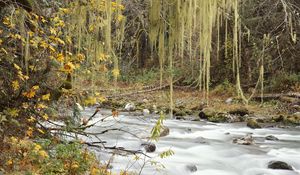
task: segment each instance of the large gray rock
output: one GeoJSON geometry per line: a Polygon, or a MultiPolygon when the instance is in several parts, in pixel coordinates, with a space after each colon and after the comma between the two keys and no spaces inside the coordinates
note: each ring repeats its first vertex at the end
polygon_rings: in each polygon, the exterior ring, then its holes
{"type": "Polygon", "coordinates": [[[286,163],[287,162],[279,161],[272,161],[268,163],[268,168],[270,169],[274,169],[289,170],[293,170],[292,166],[286,163]]]}
{"type": "Polygon", "coordinates": [[[196,165],[190,164],[191,165],[186,165],[186,170],[192,172],[196,172],[197,170],[197,169],[196,165]]]}

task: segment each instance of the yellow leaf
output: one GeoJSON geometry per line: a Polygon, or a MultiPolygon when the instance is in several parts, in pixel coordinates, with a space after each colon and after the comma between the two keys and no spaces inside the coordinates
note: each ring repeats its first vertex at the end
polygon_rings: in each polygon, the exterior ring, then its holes
{"type": "Polygon", "coordinates": [[[30,137],[33,135],[33,128],[29,127],[27,131],[26,130],[26,135],[30,137]]]}
{"type": "Polygon", "coordinates": [[[116,79],[120,74],[119,69],[113,69],[112,72],[113,75],[116,79]]]}
{"type": "Polygon", "coordinates": [[[89,105],[93,105],[97,103],[97,98],[93,97],[88,97],[88,98],[84,100],[84,103],[87,107],[89,105]]]}
{"type": "Polygon", "coordinates": [[[41,18],[42,23],[46,23],[48,21],[46,20],[45,19],[42,15],[41,18]]]}
{"type": "Polygon", "coordinates": [[[38,90],[40,88],[38,87],[40,86],[36,85],[31,88],[34,90],[38,90]]]}
{"type": "Polygon", "coordinates": [[[62,62],[64,61],[64,55],[61,53],[59,53],[56,58],[57,61],[62,62]]]}
{"type": "Polygon", "coordinates": [[[42,96],[42,100],[47,101],[51,100],[50,99],[50,93],[46,94],[42,96]]]}
{"type": "Polygon", "coordinates": [[[41,145],[37,144],[33,144],[36,145],[34,147],[34,151],[40,151],[42,149],[41,145]]]}
{"type": "Polygon", "coordinates": [[[51,52],[56,52],[55,48],[53,46],[49,45],[49,47],[48,47],[51,52]]]}
{"type": "Polygon", "coordinates": [[[3,25],[4,23],[7,27],[11,28],[15,27],[15,24],[12,24],[12,23],[10,19],[11,18],[5,17],[3,19],[3,25]]]}
{"type": "Polygon", "coordinates": [[[0,39],[0,45],[4,42],[2,41],[4,40],[0,39]]]}
{"type": "Polygon", "coordinates": [[[41,117],[45,120],[49,120],[47,119],[49,118],[47,114],[45,114],[41,117]]]}
{"type": "Polygon", "coordinates": [[[82,62],[83,61],[85,60],[85,56],[82,54],[77,54],[77,57],[78,61],[82,62]]]}
{"type": "Polygon", "coordinates": [[[90,171],[90,175],[97,175],[101,174],[101,172],[99,168],[93,167],[92,167],[90,171]]]}
{"type": "Polygon", "coordinates": [[[34,33],[32,31],[28,31],[30,32],[27,32],[30,37],[34,36],[34,33]]]}
{"type": "Polygon", "coordinates": [[[27,120],[27,121],[33,123],[36,119],[32,116],[28,119],[27,120]]]}
{"type": "Polygon", "coordinates": [[[63,69],[65,72],[72,73],[75,68],[74,64],[70,62],[68,62],[64,65],[63,69]]]}
{"type": "Polygon", "coordinates": [[[55,38],[56,41],[60,44],[65,45],[65,42],[59,38],[55,38]]]}
{"type": "Polygon", "coordinates": [[[66,14],[70,13],[70,10],[66,8],[59,8],[60,11],[66,14]]]}
{"type": "Polygon", "coordinates": [[[105,61],[106,60],[108,56],[103,53],[100,53],[99,58],[100,61],[105,61]]]}
{"type": "Polygon", "coordinates": [[[77,162],[73,162],[71,166],[72,169],[76,169],[79,168],[79,164],[77,162]]]}
{"type": "Polygon", "coordinates": [[[46,151],[42,150],[41,151],[40,149],[39,154],[42,158],[48,158],[49,157],[46,151]]]}
{"type": "Polygon", "coordinates": [[[21,69],[18,65],[14,63],[14,65],[13,63],[14,67],[18,70],[22,70],[21,69]]]}
{"type": "Polygon", "coordinates": [[[20,86],[19,87],[19,82],[16,80],[12,82],[12,86],[14,91],[17,91],[18,90],[20,86]]]}
{"type": "Polygon", "coordinates": [[[1,48],[1,51],[5,53],[6,54],[7,54],[9,53],[5,50],[7,49],[1,48]]]}
{"type": "Polygon", "coordinates": [[[32,99],[35,95],[35,91],[29,90],[31,91],[22,93],[22,95],[30,99],[31,97],[32,99]]]}
{"type": "Polygon", "coordinates": [[[20,110],[14,108],[11,108],[7,109],[8,116],[9,115],[13,117],[17,117],[19,114],[19,112],[20,110]]]}
{"type": "Polygon", "coordinates": [[[6,163],[7,166],[8,164],[8,166],[13,164],[13,162],[10,158],[6,163]]]}
{"type": "Polygon", "coordinates": [[[39,129],[36,130],[42,134],[46,134],[45,133],[43,130],[39,129]]]}
{"type": "Polygon", "coordinates": [[[27,103],[22,103],[22,107],[25,109],[27,109],[29,106],[29,104],[27,103]]]}
{"type": "Polygon", "coordinates": [[[45,49],[48,48],[49,45],[47,45],[49,44],[44,41],[41,41],[39,44],[41,45],[39,46],[45,49]]]}
{"type": "Polygon", "coordinates": [[[120,22],[125,18],[123,15],[118,15],[117,17],[117,21],[120,22]]]}
{"type": "Polygon", "coordinates": [[[40,103],[36,105],[36,108],[40,109],[44,109],[48,107],[47,106],[41,103],[40,103]]]}

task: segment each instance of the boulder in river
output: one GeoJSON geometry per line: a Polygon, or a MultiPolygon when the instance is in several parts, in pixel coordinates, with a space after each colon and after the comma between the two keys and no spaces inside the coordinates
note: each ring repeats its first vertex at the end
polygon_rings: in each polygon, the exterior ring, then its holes
{"type": "Polygon", "coordinates": [[[143,109],[143,114],[144,116],[148,116],[150,114],[150,110],[148,109],[143,109]]]}
{"type": "Polygon", "coordinates": [[[126,104],[124,109],[127,111],[134,111],[136,108],[134,104],[135,103],[128,103],[126,104]]]}
{"type": "Polygon", "coordinates": [[[191,172],[196,172],[197,170],[197,169],[196,165],[192,164],[188,165],[187,164],[185,168],[187,168],[185,169],[191,172]]]}
{"type": "Polygon", "coordinates": [[[269,135],[264,138],[267,140],[276,141],[280,140],[278,138],[272,135],[269,135]]]}
{"type": "Polygon", "coordinates": [[[257,121],[255,120],[257,119],[249,119],[247,122],[247,126],[253,129],[260,128],[261,128],[261,127],[257,121]]]}
{"type": "Polygon", "coordinates": [[[245,136],[240,138],[236,138],[233,140],[233,144],[234,143],[242,145],[250,145],[254,144],[254,140],[252,136],[252,134],[248,134],[245,136]]]}
{"type": "Polygon", "coordinates": [[[156,145],[152,143],[144,143],[140,145],[143,146],[144,146],[145,151],[149,153],[155,152],[156,148],[156,145]]]}
{"type": "Polygon", "coordinates": [[[287,162],[279,161],[271,161],[268,163],[268,167],[269,169],[273,169],[288,170],[293,170],[292,166],[286,163],[287,162]]]}
{"type": "Polygon", "coordinates": [[[202,119],[207,120],[208,118],[207,114],[206,116],[205,113],[202,111],[200,111],[200,113],[198,115],[200,119],[202,119]]]}
{"type": "Polygon", "coordinates": [[[170,129],[168,127],[164,126],[163,125],[162,130],[160,133],[160,137],[163,137],[169,135],[170,129]]]}

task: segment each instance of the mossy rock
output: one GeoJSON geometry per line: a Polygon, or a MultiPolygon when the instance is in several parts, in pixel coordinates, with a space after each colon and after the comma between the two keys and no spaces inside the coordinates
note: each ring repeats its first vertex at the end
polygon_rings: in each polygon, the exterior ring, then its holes
{"type": "Polygon", "coordinates": [[[262,128],[260,124],[255,120],[257,119],[249,119],[247,122],[247,126],[253,129],[262,128]]]}
{"type": "Polygon", "coordinates": [[[214,115],[218,115],[217,114],[216,110],[215,110],[211,108],[205,108],[200,112],[204,112],[202,113],[207,117],[205,118],[210,118],[216,116],[214,115]]]}
{"type": "Polygon", "coordinates": [[[212,122],[219,123],[227,122],[227,118],[225,114],[223,113],[219,113],[221,114],[217,114],[213,116],[208,117],[208,121],[212,122]]]}
{"type": "Polygon", "coordinates": [[[187,115],[184,109],[175,108],[174,110],[173,108],[173,115],[176,116],[186,116],[187,115]]]}
{"type": "Polygon", "coordinates": [[[297,125],[299,125],[300,123],[300,113],[295,113],[295,114],[285,117],[283,122],[286,124],[297,125]]]}
{"type": "Polygon", "coordinates": [[[275,122],[283,122],[285,118],[283,115],[279,115],[279,116],[272,117],[272,120],[275,122]]]}
{"type": "Polygon", "coordinates": [[[192,110],[186,109],[185,111],[186,115],[193,115],[193,111],[192,110]]]}
{"type": "Polygon", "coordinates": [[[247,108],[243,107],[240,107],[233,109],[228,112],[229,114],[234,115],[242,116],[249,115],[249,110],[247,108]]]}

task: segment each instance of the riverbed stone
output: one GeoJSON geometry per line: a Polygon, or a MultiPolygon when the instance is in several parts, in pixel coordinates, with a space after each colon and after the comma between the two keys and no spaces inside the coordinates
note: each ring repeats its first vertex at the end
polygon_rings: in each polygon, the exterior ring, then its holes
{"type": "Polygon", "coordinates": [[[268,168],[270,169],[274,169],[289,170],[293,170],[292,166],[285,162],[281,161],[272,161],[268,163],[268,168]]]}
{"type": "Polygon", "coordinates": [[[131,102],[129,103],[127,103],[124,108],[126,111],[134,111],[136,108],[135,104],[131,102]]]}
{"type": "Polygon", "coordinates": [[[163,126],[161,129],[163,130],[160,132],[160,137],[163,137],[169,135],[170,130],[167,126],[163,126]]]}
{"type": "Polygon", "coordinates": [[[254,144],[254,137],[253,139],[252,134],[247,134],[246,136],[239,138],[235,138],[233,141],[233,143],[241,145],[250,145],[254,144]]]}
{"type": "Polygon", "coordinates": [[[200,119],[207,120],[208,118],[208,116],[202,111],[200,111],[198,115],[200,119]]]}
{"type": "Polygon", "coordinates": [[[150,110],[148,109],[143,109],[143,115],[146,116],[150,115],[150,110]]]}
{"type": "Polygon", "coordinates": [[[197,166],[193,164],[188,164],[190,165],[186,165],[186,170],[190,171],[191,172],[196,172],[197,170],[197,166]]]}
{"type": "Polygon", "coordinates": [[[252,119],[254,118],[250,119],[247,121],[247,126],[253,129],[261,128],[261,125],[255,120],[257,119],[252,119]]]}
{"type": "Polygon", "coordinates": [[[280,140],[278,138],[272,135],[269,135],[264,138],[267,140],[276,141],[280,140]]]}
{"type": "Polygon", "coordinates": [[[156,145],[152,143],[143,143],[142,146],[144,146],[145,151],[149,153],[155,152],[156,148],[156,145]]]}

